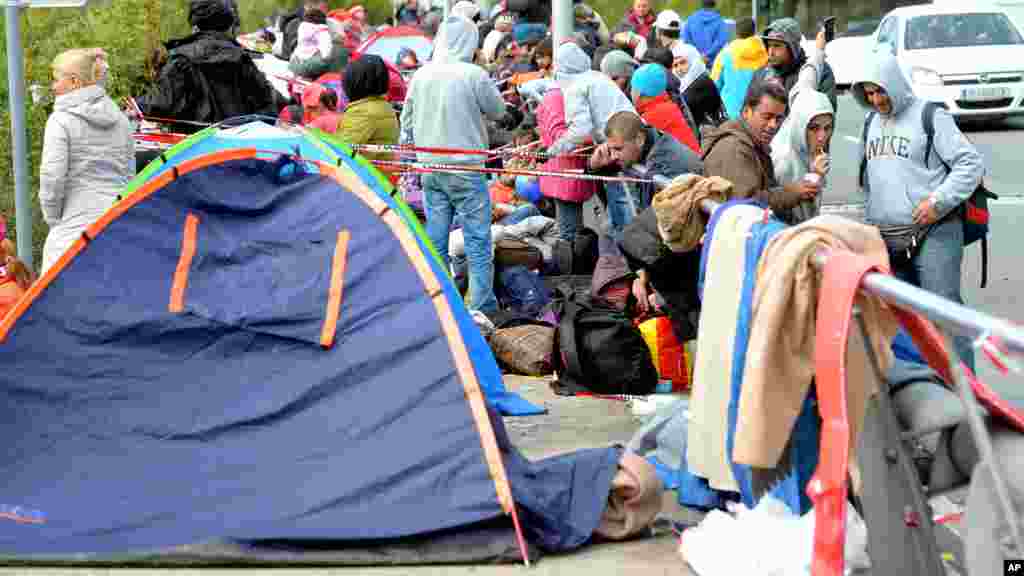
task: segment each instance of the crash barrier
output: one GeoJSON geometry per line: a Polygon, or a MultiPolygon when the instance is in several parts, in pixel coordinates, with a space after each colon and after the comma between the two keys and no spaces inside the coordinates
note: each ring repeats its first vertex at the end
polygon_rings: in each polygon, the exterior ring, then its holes
{"type": "MultiPolygon", "coordinates": [[[[893,311],[936,371],[958,392],[971,437],[980,459],[972,474],[970,504],[988,505],[992,513],[981,511],[968,517],[967,560],[970,574],[993,573],[1004,557],[1021,558],[1024,548],[1019,518],[1008,488],[1006,472],[1011,463],[997,458],[981,405],[971,382],[977,380],[958,356],[952,340],[955,335],[968,337],[999,366],[993,347],[1001,345],[1010,353],[1024,353],[1024,331],[1007,321],[971,309],[896,279],[885,270],[877,270],[850,252],[820,248],[811,261],[823,276],[822,293],[829,294],[819,302],[816,341],[816,386],[822,425],[819,465],[806,490],[815,506],[815,535],[812,573],[816,576],[839,576],[843,575],[850,428],[846,413],[845,351],[851,320],[855,323],[881,391],[889,390],[866,324],[853,302],[857,293],[877,296],[893,306],[893,311]],[[1001,529],[1010,532],[1009,546],[998,537],[1001,529]]],[[[900,430],[889,394],[877,394],[865,418],[863,438],[882,438],[884,446],[865,446],[860,453],[865,486],[869,481],[871,452],[882,454],[883,466],[903,489],[901,494],[864,493],[864,498],[883,498],[885,511],[896,516],[898,534],[876,523],[876,537],[882,536],[885,547],[877,546],[872,561],[875,574],[940,574],[945,572],[933,529],[934,521],[906,443],[910,435],[900,430]],[[885,428],[888,433],[872,436],[867,434],[868,427],[885,428]]],[[[701,207],[709,216],[721,206],[714,200],[703,200],[701,207]]],[[[669,180],[655,176],[656,186],[663,189],[669,180]]],[[[870,543],[872,524],[867,516],[870,543]]]]}

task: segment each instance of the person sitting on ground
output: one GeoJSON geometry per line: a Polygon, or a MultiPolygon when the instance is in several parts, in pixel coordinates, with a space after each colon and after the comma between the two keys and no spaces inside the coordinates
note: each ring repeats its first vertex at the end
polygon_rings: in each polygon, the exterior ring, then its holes
{"type": "MultiPolygon", "coordinates": [[[[781,186],[804,179],[818,183],[821,191],[827,188],[827,175],[830,164],[828,149],[834,129],[834,110],[827,96],[815,90],[824,61],[825,38],[822,30],[816,38],[816,49],[802,69],[797,83],[790,92],[790,112],[771,145],[771,155],[776,179],[781,186]]],[[[822,192],[813,197],[804,199],[787,211],[776,215],[789,224],[797,224],[817,216],[820,207],[822,192]]]]}
{"type": "Polygon", "coordinates": [[[136,99],[137,104],[143,115],[199,123],[174,125],[175,132],[192,133],[200,129],[202,124],[213,124],[235,116],[252,115],[276,116],[284,103],[265,75],[258,69],[249,54],[226,32],[235,24],[235,16],[223,0],[190,0],[188,18],[193,27],[193,35],[167,43],[167,60],[160,70],[155,84],[147,94],[136,99]]]}
{"type": "MultiPolygon", "coordinates": [[[[630,112],[618,112],[607,122],[608,142],[597,148],[589,160],[589,167],[594,171],[617,163],[627,170],[643,164],[645,177],[657,176],[671,180],[685,174],[701,175],[705,171],[699,156],[670,135],[645,124],[637,114],[630,112]]],[[[657,231],[657,222],[651,202],[654,192],[653,185],[643,183],[641,193],[646,199],[644,207],[633,221],[628,225],[620,242],[624,248],[623,252],[637,276],[633,286],[633,292],[637,299],[638,310],[642,313],[648,311],[649,295],[649,283],[653,283],[666,302],[666,310],[682,340],[692,339],[689,328],[682,328],[691,317],[687,312],[696,309],[694,290],[680,287],[679,282],[696,285],[694,271],[698,267],[690,265],[680,268],[662,266],[666,262],[692,262],[695,257],[699,263],[699,255],[664,259],[654,259],[637,257],[647,249],[635,249],[630,243],[635,236],[630,231],[637,228],[654,230],[649,236],[657,239],[654,252],[669,252],[660,249],[661,243],[657,231]]]]}
{"type": "Polygon", "coordinates": [[[337,111],[338,97],[336,92],[315,82],[304,90],[303,95],[304,125],[334,134],[337,130],[340,118],[337,111]]]}
{"type": "Polygon", "coordinates": [[[631,81],[631,95],[637,110],[647,124],[671,135],[691,149],[695,154],[700,154],[700,147],[681,112],[666,92],[668,75],[664,68],[658,64],[651,63],[641,66],[634,74],[631,81]]]}
{"type": "Polygon", "coordinates": [[[736,26],[737,39],[728,44],[719,54],[715,61],[710,75],[718,90],[729,119],[734,120],[740,116],[745,96],[751,81],[757,71],[764,67],[768,61],[768,54],[761,39],[755,35],[755,24],[752,18],[746,17],[738,20],[736,26]]]}
{"type": "Polygon", "coordinates": [[[725,120],[725,113],[720,96],[714,82],[710,79],[701,55],[694,46],[681,42],[673,45],[673,64],[672,71],[680,80],[680,90],[689,109],[692,113],[699,130],[705,126],[716,127],[725,120]]]}
{"type": "Polygon", "coordinates": [[[297,37],[297,44],[289,63],[289,71],[302,78],[313,80],[328,72],[338,72],[347,64],[348,52],[344,46],[342,38],[331,31],[323,7],[320,3],[306,3],[303,19],[298,28],[297,37]]]}
{"type": "Polygon", "coordinates": [[[781,215],[803,201],[815,199],[820,189],[820,184],[803,179],[780,186],[775,176],[770,147],[785,118],[788,101],[788,95],[779,83],[771,82],[751,83],[740,119],[726,122],[709,134],[703,148],[705,175],[722,177],[733,184],[733,198],[754,198],[781,215]]]}
{"type": "Polygon", "coordinates": [[[42,267],[44,274],[82,234],[85,229],[103,215],[115,202],[127,183],[135,174],[135,150],[131,122],[95,80],[102,67],[101,59],[94,49],[76,49],[62,52],[52,62],[54,104],[53,111],[46,123],[39,169],[39,199],[43,218],[50,228],[43,248],[42,267]]]}
{"type": "MultiPolygon", "coordinates": [[[[400,132],[398,119],[393,108],[386,98],[389,87],[389,73],[384,60],[379,56],[370,54],[362,56],[348,65],[343,78],[343,87],[350,101],[341,117],[336,134],[341,139],[351,144],[392,145],[398,144],[400,132]]],[[[364,152],[363,155],[372,160],[394,160],[393,154],[380,152],[364,152]]],[[[396,171],[380,168],[385,174],[393,175],[396,171]]]]}

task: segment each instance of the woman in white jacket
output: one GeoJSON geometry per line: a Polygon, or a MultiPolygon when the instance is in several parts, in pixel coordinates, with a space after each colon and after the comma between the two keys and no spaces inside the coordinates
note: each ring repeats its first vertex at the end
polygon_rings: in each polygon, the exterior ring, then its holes
{"type": "Polygon", "coordinates": [[[73,49],[58,55],[52,63],[54,109],[46,123],[41,161],[39,198],[44,219],[50,228],[43,250],[42,271],[49,269],[75,240],[115,202],[117,196],[135,173],[134,142],[130,122],[97,82],[103,78],[105,65],[101,51],[86,49],[73,49]]]}

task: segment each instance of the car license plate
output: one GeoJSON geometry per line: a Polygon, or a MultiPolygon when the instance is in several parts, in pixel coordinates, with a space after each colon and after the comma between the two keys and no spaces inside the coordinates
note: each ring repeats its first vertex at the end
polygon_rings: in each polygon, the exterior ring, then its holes
{"type": "Polygon", "coordinates": [[[1010,92],[1007,87],[991,86],[976,87],[963,88],[961,92],[961,100],[975,101],[996,100],[1010,97],[1010,92]]]}

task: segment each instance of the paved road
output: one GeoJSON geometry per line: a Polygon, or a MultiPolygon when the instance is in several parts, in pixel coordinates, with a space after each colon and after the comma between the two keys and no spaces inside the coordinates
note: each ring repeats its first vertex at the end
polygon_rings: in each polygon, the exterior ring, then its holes
{"type": "MultiPolygon", "coordinates": [[[[547,405],[551,412],[543,417],[509,420],[508,425],[515,441],[530,458],[577,449],[627,441],[636,424],[622,404],[604,401],[559,398],[550,394],[542,382],[510,376],[508,383],[532,400],[547,405]]],[[[1017,249],[1024,237],[1018,237],[1017,222],[1024,222],[1024,197],[995,203],[993,210],[990,274],[990,286],[983,290],[977,288],[978,278],[977,247],[970,248],[964,268],[964,286],[967,302],[977,309],[1024,323],[1024,310],[1016,304],[1024,286],[1024,269],[1017,249]]],[[[533,573],[572,576],[610,576],[619,574],[690,575],[677,556],[675,539],[666,535],[631,543],[596,547],[569,555],[542,559],[533,573]]],[[[985,155],[993,190],[1005,197],[1023,195],[1015,186],[1015,164],[1021,156],[1018,150],[1024,146],[1024,119],[1002,125],[967,127],[968,134],[985,155]]],[[[833,145],[833,177],[836,185],[826,202],[834,205],[856,201],[856,145],[860,135],[863,112],[846,96],[841,99],[837,133],[833,145]]],[[[427,575],[522,574],[522,567],[496,566],[363,569],[160,570],[161,574],[180,576],[197,574],[224,576],[273,575],[371,574],[376,576],[427,575]]],[[[67,569],[0,569],[0,576],[29,574],[37,576],[95,576],[110,574],[122,576],[152,574],[152,570],[67,569]]],[[[1005,395],[1024,404],[1024,389],[1019,378],[1012,380],[998,377],[984,362],[979,362],[981,374],[1005,395]]],[[[688,518],[688,513],[667,501],[666,511],[681,520],[688,518]]]]}
{"type": "MultiPolygon", "coordinates": [[[[989,286],[984,289],[979,289],[980,245],[968,247],[963,270],[965,301],[973,308],[1024,324],[1024,309],[1019,306],[1020,296],[1024,291],[1024,272],[1018,250],[1024,238],[1024,231],[1016,226],[1024,222],[1024,186],[1020,185],[1021,155],[1018,151],[1024,146],[1024,117],[1000,123],[968,124],[961,127],[984,156],[988,170],[986,177],[990,188],[1002,197],[992,205],[991,240],[989,244],[989,286]]],[[[827,204],[844,204],[862,202],[863,198],[857,189],[857,157],[863,125],[864,111],[847,95],[840,97],[837,129],[832,142],[833,164],[833,188],[823,201],[827,204]]],[[[997,376],[987,363],[979,362],[979,373],[1003,393],[1024,405],[1024,387],[1009,379],[997,376]]]]}

